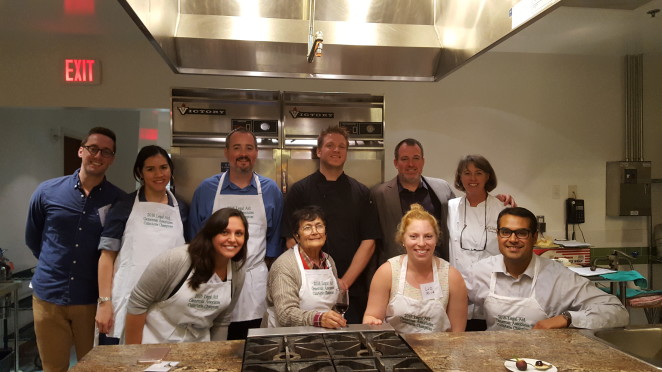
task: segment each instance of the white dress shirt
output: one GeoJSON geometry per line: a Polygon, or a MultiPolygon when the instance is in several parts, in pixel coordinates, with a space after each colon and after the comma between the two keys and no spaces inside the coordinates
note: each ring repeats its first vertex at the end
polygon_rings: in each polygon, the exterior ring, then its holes
{"type": "Polygon", "coordinates": [[[549,317],[560,315],[564,311],[569,311],[572,318],[572,326],[577,328],[594,329],[600,328],[621,327],[629,323],[629,313],[616,297],[606,293],[599,289],[587,279],[576,274],[559,263],[545,258],[534,255],[525,272],[517,279],[508,274],[503,259],[501,254],[484,259],[473,265],[466,278],[469,299],[469,303],[476,306],[475,314],[481,314],[488,318],[495,314],[483,314],[483,303],[489,292],[490,279],[493,272],[497,274],[495,290],[495,294],[516,297],[526,297],[530,294],[533,281],[535,260],[541,261],[537,280],[535,286],[535,298],[549,317]]]}

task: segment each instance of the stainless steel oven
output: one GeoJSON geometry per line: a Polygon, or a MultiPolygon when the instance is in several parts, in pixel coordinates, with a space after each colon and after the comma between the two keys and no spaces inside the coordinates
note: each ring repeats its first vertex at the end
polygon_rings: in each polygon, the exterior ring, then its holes
{"type": "Polygon", "coordinates": [[[190,203],[194,191],[202,180],[227,169],[224,156],[225,138],[230,131],[239,126],[243,126],[254,133],[258,139],[258,158],[255,171],[276,181],[285,194],[290,185],[316,170],[318,166],[315,149],[317,135],[328,126],[344,126],[350,134],[350,146],[344,172],[370,187],[382,182],[384,178],[384,106],[383,97],[366,94],[287,92],[273,91],[217,89],[182,89],[172,90],[172,118],[173,144],[171,151],[176,170],[175,186],[178,196],[190,203]]]}

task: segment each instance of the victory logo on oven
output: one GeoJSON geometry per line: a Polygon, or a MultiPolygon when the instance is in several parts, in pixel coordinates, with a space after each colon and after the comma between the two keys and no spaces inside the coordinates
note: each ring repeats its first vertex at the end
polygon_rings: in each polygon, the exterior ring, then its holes
{"type": "Polygon", "coordinates": [[[293,118],[334,118],[334,113],[332,112],[308,112],[298,111],[296,107],[293,108],[293,109],[289,111],[293,118]]]}
{"type": "Polygon", "coordinates": [[[188,107],[184,104],[183,104],[177,108],[181,115],[193,114],[194,115],[226,115],[226,109],[204,108],[200,108],[188,107]]]}

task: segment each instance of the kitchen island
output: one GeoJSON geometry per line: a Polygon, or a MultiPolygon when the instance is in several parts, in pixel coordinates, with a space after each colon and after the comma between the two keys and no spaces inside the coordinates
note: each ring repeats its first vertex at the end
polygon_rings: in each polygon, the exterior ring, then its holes
{"type": "MultiPolygon", "coordinates": [[[[657,371],[659,370],[626,354],[582,335],[575,329],[559,330],[502,331],[490,332],[442,333],[408,335],[404,338],[433,371],[505,371],[504,360],[515,357],[539,359],[552,363],[561,371],[599,371],[603,372],[618,371],[657,371]]],[[[227,341],[223,342],[191,343],[168,345],[171,349],[166,359],[180,362],[179,366],[170,370],[175,371],[180,367],[188,367],[180,371],[241,371],[242,354],[244,345],[244,341],[227,341]]],[[[137,363],[138,358],[148,349],[158,347],[155,345],[124,345],[120,346],[97,346],[73,368],[73,372],[88,371],[100,372],[107,371],[143,371],[148,365],[137,363]]]]}

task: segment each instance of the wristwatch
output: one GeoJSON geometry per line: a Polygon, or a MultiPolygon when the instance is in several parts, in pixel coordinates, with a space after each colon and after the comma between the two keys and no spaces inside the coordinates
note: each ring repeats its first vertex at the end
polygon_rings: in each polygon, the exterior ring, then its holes
{"type": "Polygon", "coordinates": [[[561,317],[562,316],[566,319],[567,323],[567,327],[569,327],[572,323],[572,317],[569,311],[564,311],[561,313],[561,317]]]}
{"type": "Polygon", "coordinates": [[[110,301],[111,299],[111,297],[99,297],[97,301],[99,305],[100,304],[104,302],[110,301]]]}

